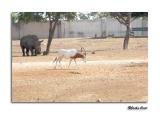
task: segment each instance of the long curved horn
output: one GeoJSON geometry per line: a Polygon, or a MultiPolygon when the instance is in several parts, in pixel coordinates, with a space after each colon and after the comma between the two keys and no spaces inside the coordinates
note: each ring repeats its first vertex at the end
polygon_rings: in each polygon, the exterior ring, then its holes
{"type": "Polygon", "coordinates": [[[86,51],[84,47],[81,47],[81,53],[83,50],[86,57],[86,51]]]}

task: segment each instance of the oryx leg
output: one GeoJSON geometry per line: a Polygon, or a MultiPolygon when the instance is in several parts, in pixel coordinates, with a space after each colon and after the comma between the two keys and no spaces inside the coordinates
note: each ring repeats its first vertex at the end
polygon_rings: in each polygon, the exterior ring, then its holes
{"type": "Polygon", "coordinates": [[[55,60],[56,63],[55,68],[56,70],[58,59],[58,57],[56,57],[55,60]]]}
{"type": "Polygon", "coordinates": [[[72,59],[71,57],[69,63],[68,67],[69,69],[72,59]]]}
{"type": "Polygon", "coordinates": [[[75,65],[76,63],[76,67],[78,70],[79,66],[77,64],[76,59],[74,59],[75,65]]]}
{"type": "Polygon", "coordinates": [[[58,61],[61,68],[62,68],[61,62],[63,58],[63,56],[59,57],[58,61]]]}
{"type": "Polygon", "coordinates": [[[74,61],[77,67],[77,63],[75,58],[74,61]]]}

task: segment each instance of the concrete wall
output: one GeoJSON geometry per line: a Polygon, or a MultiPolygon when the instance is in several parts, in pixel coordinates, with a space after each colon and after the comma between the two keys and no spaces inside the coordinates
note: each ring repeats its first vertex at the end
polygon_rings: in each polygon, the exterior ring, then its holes
{"type": "MultiPolygon", "coordinates": [[[[95,37],[95,35],[98,37],[106,37],[110,36],[119,37],[123,37],[125,34],[125,30],[126,30],[125,26],[121,24],[116,20],[111,18],[106,18],[108,19],[101,19],[92,21],[90,20],[86,20],[72,21],[70,22],[66,21],[62,21],[57,25],[54,37],[61,38],[66,38],[71,37],[69,38],[76,37],[95,37]]],[[[40,38],[47,38],[49,33],[49,24],[48,22],[42,23],[34,22],[30,22],[32,23],[24,24],[12,24],[11,29],[11,35],[12,39],[20,39],[22,36],[30,34],[34,34],[38,36],[40,38]]],[[[136,20],[131,23],[131,27],[134,28],[144,28],[144,27],[148,28],[148,21],[140,18],[136,20]]],[[[146,31],[141,31],[134,29],[135,30],[134,32],[135,36],[148,36],[148,30],[146,31]]]]}

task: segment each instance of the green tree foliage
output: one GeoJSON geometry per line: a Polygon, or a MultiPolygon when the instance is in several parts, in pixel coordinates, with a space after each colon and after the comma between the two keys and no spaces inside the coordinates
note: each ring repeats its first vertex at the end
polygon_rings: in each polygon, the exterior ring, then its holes
{"type": "Polygon", "coordinates": [[[16,23],[18,20],[17,15],[14,11],[12,14],[11,12],[11,21],[12,23],[16,23]]]}
{"type": "Polygon", "coordinates": [[[84,13],[79,12],[78,14],[78,18],[81,20],[94,20],[98,19],[102,17],[105,17],[106,15],[107,13],[98,12],[94,12],[84,13]],[[104,15],[105,13],[105,16],[104,15]]]}
{"type": "Polygon", "coordinates": [[[34,21],[38,22],[43,21],[46,19],[44,18],[43,17],[43,12],[16,12],[11,14],[16,14],[17,18],[17,21],[20,22],[26,23],[34,21]]]}
{"type": "Polygon", "coordinates": [[[87,13],[83,13],[79,12],[78,14],[78,18],[81,20],[88,20],[89,18],[88,14],[87,13]]]}

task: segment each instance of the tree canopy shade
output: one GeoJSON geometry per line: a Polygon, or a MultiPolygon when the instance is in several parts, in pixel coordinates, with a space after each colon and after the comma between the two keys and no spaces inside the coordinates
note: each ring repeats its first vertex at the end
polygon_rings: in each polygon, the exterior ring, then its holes
{"type": "Polygon", "coordinates": [[[130,29],[131,22],[140,17],[148,17],[148,12],[111,12],[110,15],[111,16],[114,18],[120,23],[126,26],[126,35],[124,39],[123,46],[124,51],[126,49],[128,49],[129,37],[130,37],[131,27],[130,29]]]}
{"type": "Polygon", "coordinates": [[[49,32],[47,45],[46,50],[44,53],[44,55],[47,55],[49,52],[50,46],[52,41],[52,37],[53,38],[56,26],[60,20],[72,20],[76,18],[77,14],[76,12],[14,12],[11,14],[11,18],[12,22],[16,22],[14,21],[27,23],[33,21],[39,22],[48,21],[49,21],[49,32]]]}
{"type": "Polygon", "coordinates": [[[128,14],[129,14],[131,19],[130,22],[131,22],[140,17],[148,17],[148,13],[146,12],[111,12],[110,15],[111,16],[116,19],[122,24],[126,25],[127,23],[128,14]]]}

